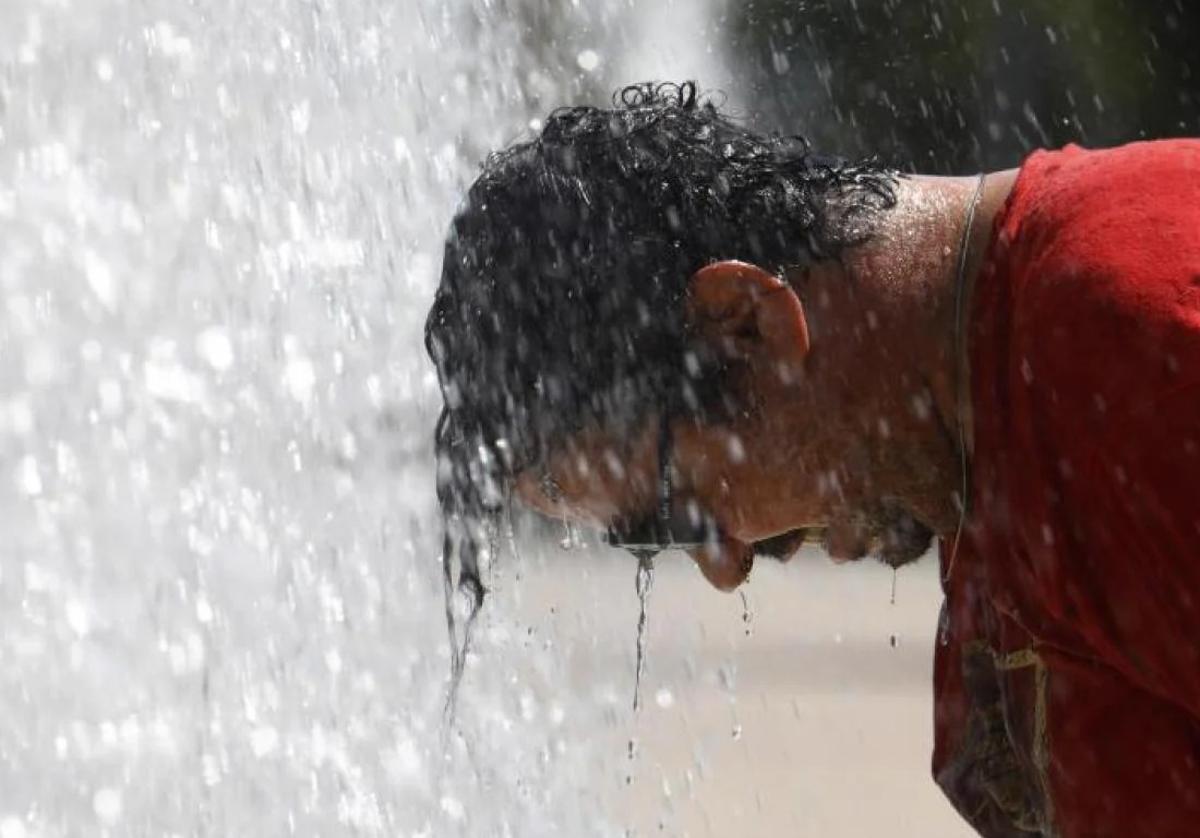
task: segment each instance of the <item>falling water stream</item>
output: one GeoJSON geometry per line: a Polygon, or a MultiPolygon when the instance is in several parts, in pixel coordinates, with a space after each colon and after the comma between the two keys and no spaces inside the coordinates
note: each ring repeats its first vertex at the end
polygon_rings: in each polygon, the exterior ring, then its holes
{"type": "Polygon", "coordinates": [[[641,684],[645,669],[646,655],[646,635],[649,601],[654,579],[653,557],[641,557],[638,562],[635,580],[635,589],[639,604],[639,612],[636,637],[636,662],[633,708],[635,712],[639,709],[641,684]]]}
{"type": "Polygon", "coordinates": [[[554,105],[583,98],[599,99],[636,67],[646,23],[624,0],[572,5],[531,0],[215,0],[198,5],[151,0],[11,0],[0,9],[0,516],[5,531],[0,563],[0,834],[13,835],[605,835],[596,800],[578,794],[595,707],[583,696],[556,710],[538,696],[567,693],[557,650],[530,650],[498,599],[483,620],[448,749],[439,737],[448,655],[441,600],[429,437],[440,397],[422,346],[422,325],[440,266],[442,235],[483,153],[518,138],[554,105]]]}

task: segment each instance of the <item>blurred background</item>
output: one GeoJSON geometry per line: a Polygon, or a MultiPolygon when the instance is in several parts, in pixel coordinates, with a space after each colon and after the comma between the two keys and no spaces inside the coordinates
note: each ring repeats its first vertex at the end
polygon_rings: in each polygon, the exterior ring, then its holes
{"type": "Polygon", "coordinates": [[[1200,131],[1196,48],[1200,8],[1186,0],[728,0],[257,0],[181,4],[162,0],[10,0],[0,8],[0,611],[0,835],[313,835],[490,836],[967,835],[929,780],[931,649],[940,596],[931,559],[899,574],[869,563],[837,568],[816,552],[756,569],[741,598],[708,591],[684,558],[663,558],[651,597],[642,711],[631,712],[637,606],[630,562],[600,549],[560,549],[558,538],[529,533],[490,570],[490,598],[451,728],[442,717],[448,670],[429,444],[440,397],[422,346],[422,324],[440,270],[441,240],[456,203],[486,152],[529,135],[553,106],[608,101],[613,89],[638,79],[694,80],[760,130],[807,134],[822,150],[879,157],[904,170],[951,174],[1017,165],[1030,149],[1078,141],[1093,146],[1200,131]]]}
{"type": "Polygon", "coordinates": [[[1200,128],[1200,59],[1194,46],[1200,33],[1200,6],[1184,0],[819,0],[754,0],[729,6],[726,49],[751,118],[789,130],[803,130],[816,144],[854,156],[874,154],[899,167],[936,175],[1013,167],[1032,149],[1071,143],[1100,147],[1148,138],[1196,135],[1200,128]]]}
{"type": "MultiPolygon", "coordinates": [[[[692,65],[702,87],[727,94],[734,111],[761,129],[807,135],[817,147],[849,156],[875,155],[901,169],[939,174],[1008,168],[1034,148],[1078,144],[1101,147],[1142,139],[1194,135],[1200,130],[1200,59],[1194,45],[1200,32],[1200,8],[1186,0],[746,0],[739,2],[684,3],[665,0],[653,4],[651,30],[640,33],[661,56],[641,55],[596,68],[577,84],[578,99],[606,102],[613,88],[632,79],[621,73],[645,67],[675,80],[691,52],[708,57],[692,65]]],[[[587,32],[564,25],[557,4],[511,0],[514,10],[526,19],[532,50],[542,67],[568,66],[587,32]]],[[[552,105],[538,90],[529,102],[535,114],[552,105]]]]}

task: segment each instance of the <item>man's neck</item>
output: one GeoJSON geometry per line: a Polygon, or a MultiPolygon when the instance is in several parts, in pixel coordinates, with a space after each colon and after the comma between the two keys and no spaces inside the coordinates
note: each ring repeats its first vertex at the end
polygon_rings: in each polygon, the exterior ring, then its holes
{"type": "Polygon", "coordinates": [[[974,448],[974,430],[972,401],[969,397],[971,385],[971,370],[969,362],[969,316],[977,279],[983,267],[994,233],[996,219],[1012,191],[1019,173],[1019,169],[1008,169],[987,175],[976,215],[977,219],[969,239],[961,290],[963,319],[963,338],[960,352],[961,378],[962,386],[968,395],[963,401],[960,413],[960,420],[963,424],[966,451],[969,457],[974,448]]]}
{"type": "MultiPolygon", "coordinates": [[[[953,429],[958,425],[961,393],[958,368],[960,292],[959,269],[965,243],[972,241],[967,228],[979,184],[979,178],[936,178],[914,177],[901,181],[896,208],[882,218],[877,234],[854,257],[859,260],[854,273],[866,292],[875,296],[879,305],[891,312],[890,357],[920,378],[932,398],[932,408],[944,429],[953,429]]],[[[895,380],[904,370],[889,371],[887,380],[895,380]]]]}
{"type": "Polygon", "coordinates": [[[869,241],[845,254],[838,266],[813,271],[809,283],[813,312],[814,347],[821,348],[823,336],[833,358],[827,369],[840,368],[840,381],[829,381],[824,388],[831,402],[855,404],[863,415],[877,417],[879,426],[890,428],[890,439],[878,441],[877,489],[898,497],[934,530],[954,529],[962,499],[962,439],[970,452],[969,379],[965,365],[967,317],[973,278],[982,264],[995,215],[1011,187],[1013,172],[988,175],[974,211],[980,178],[907,177],[899,183],[896,207],[883,214],[869,241]]]}

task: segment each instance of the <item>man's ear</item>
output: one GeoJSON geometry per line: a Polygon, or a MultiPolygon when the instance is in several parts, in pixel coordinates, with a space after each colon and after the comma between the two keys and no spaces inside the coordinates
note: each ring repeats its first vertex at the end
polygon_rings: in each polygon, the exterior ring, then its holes
{"type": "Polygon", "coordinates": [[[706,266],[693,275],[689,284],[688,315],[693,328],[729,356],[748,361],[758,356],[797,366],[802,363],[810,348],[809,328],[801,301],[788,284],[758,266],[738,261],[723,261],[706,266]]]}

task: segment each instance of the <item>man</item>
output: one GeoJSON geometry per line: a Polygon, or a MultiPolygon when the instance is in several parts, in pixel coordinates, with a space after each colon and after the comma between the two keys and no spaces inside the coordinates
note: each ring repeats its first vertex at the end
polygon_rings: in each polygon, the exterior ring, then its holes
{"type": "Polygon", "coordinates": [[[960,179],[901,177],[877,166],[817,156],[799,139],[759,136],[727,120],[689,85],[629,88],[614,109],[574,108],[553,113],[539,137],[490,159],[454,222],[427,334],[447,402],[438,430],[438,491],[447,518],[446,579],[468,593],[472,616],[483,596],[479,567],[507,499],[601,530],[645,560],[658,548],[684,546],[713,584],[729,590],[745,580],[757,552],[787,553],[816,531],[836,559],[873,554],[895,566],[912,561],[938,536],[946,599],[935,654],[935,778],[959,811],[982,835],[1192,835],[1200,822],[1200,306],[1200,141],[1147,142],[1109,151],[1038,152],[1018,170],[960,179]]]}

